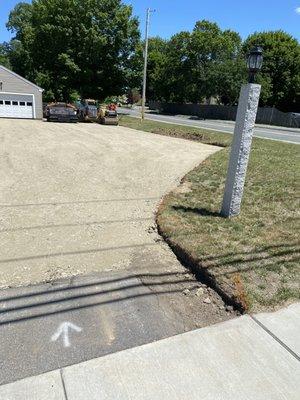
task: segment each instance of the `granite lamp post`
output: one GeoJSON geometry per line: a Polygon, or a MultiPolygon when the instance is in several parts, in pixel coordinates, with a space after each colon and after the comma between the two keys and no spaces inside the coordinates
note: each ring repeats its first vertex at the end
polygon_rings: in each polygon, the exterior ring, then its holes
{"type": "Polygon", "coordinates": [[[263,59],[261,47],[254,47],[251,51],[248,57],[247,65],[249,72],[249,83],[243,85],[241,89],[233,138],[229,163],[221,213],[225,217],[231,217],[239,215],[240,211],[245,181],[253,134],[259,101],[261,86],[255,83],[255,74],[261,70],[263,59]]]}

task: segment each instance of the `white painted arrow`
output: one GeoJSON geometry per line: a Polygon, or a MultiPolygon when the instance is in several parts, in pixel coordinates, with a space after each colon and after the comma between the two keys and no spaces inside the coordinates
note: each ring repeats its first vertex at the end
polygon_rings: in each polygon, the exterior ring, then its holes
{"type": "Polygon", "coordinates": [[[69,329],[71,329],[79,333],[79,332],[83,331],[81,330],[83,329],[70,322],[64,322],[62,323],[61,323],[56,332],[52,335],[51,340],[53,342],[58,340],[61,335],[63,339],[64,348],[65,347],[70,347],[69,333],[69,329]]]}

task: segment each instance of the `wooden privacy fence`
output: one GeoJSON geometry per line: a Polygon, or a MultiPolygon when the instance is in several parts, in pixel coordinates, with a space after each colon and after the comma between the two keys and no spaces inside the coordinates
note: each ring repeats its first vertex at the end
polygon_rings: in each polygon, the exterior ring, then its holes
{"type": "MultiPolygon", "coordinates": [[[[150,101],[149,106],[151,110],[157,110],[162,113],[174,115],[188,115],[195,116],[201,119],[236,120],[237,106],[210,105],[196,104],[189,104],[169,103],[150,101]]],[[[280,111],[275,108],[267,107],[259,107],[256,120],[256,123],[296,128],[300,128],[300,113],[285,113],[280,111]]]]}

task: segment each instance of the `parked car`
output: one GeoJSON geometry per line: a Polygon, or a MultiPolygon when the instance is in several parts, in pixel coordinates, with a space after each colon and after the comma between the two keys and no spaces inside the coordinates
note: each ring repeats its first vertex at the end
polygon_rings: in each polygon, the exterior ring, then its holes
{"type": "Polygon", "coordinates": [[[96,121],[98,116],[98,111],[97,104],[96,100],[90,99],[84,99],[77,103],[76,103],[78,118],[81,122],[88,121],[96,121]]]}
{"type": "Polygon", "coordinates": [[[45,112],[45,116],[47,120],[47,121],[66,122],[78,122],[78,119],[76,107],[70,104],[59,102],[55,103],[51,103],[46,106],[45,112]]]}

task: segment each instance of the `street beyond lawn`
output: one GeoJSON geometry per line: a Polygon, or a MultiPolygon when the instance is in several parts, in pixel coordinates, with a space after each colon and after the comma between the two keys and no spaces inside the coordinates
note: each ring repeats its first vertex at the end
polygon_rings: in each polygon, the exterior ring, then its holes
{"type": "MultiPolygon", "coordinates": [[[[146,112],[146,119],[151,121],[164,123],[165,124],[176,124],[180,126],[187,126],[191,128],[197,128],[203,130],[214,132],[233,133],[234,129],[234,121],[222,120],[204,120],[196,116],[180,115],[171,115],[159,114],[155,112],[146,112]]],[[[295,127],[293,128],[289,128],[277,126],[255,124],[254,133],[254,137],[269,139],[277,141],[287,142],[296,144],[300,144],[300,129],[295,127]]],[[[141,116],[141,112],[139,108],[121,108],[120,111],[123,115],[129,115],[138,118],[141,116]]]]}
{"type": "MultiPolygon", "coordinates": [[[[160,232],[171,246],[182,261],[201,273],[216,289],[240,305],[242,309],[254,311],[272,308],[300,298],[299,241],[297,237],[297,230],[299,219],[299,204],[296,197],[297,175],[299,180],[299,164],[296,159],[300,148],[296,145],[254,138],[243,202],[241,216],[228,220],[219,215],[223,194],[229,154],[229,147],[213,155],[185,177],[180,187],[165,197],[158,214],[157,220],[160,232]]],[[[215,133],[199,129],[165,124],[147,120],[143,123],[130,117],[123,117],[121,123],[131,127],[165,135],[175,136],[207,143],[215,143],[227,147],[233,137],[220,133],[215,133]]]]}

